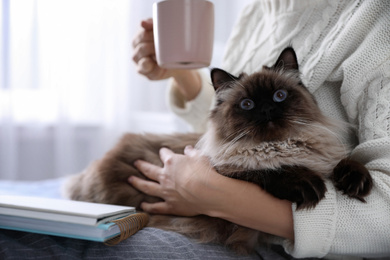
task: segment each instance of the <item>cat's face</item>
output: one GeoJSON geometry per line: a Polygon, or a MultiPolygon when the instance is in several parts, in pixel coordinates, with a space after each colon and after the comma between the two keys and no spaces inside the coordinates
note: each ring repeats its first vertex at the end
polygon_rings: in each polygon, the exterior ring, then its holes
{"type": "Polygon", "coordinates": [[[216,69],[212,71],[213,84],[216,89],[216,106],[211,115],[211,120],[216,130],[218,137],[222,140],[231,142],[239,139],[257,143],[265,141],[278,141],[299,136],[300,128],[305,125],[321,118],[319,110],[313,97],[301,83],[298,74],[295,53],[293,53],[293,59],[291,59],[291,52],[288,61],[282,54],[272,68],[265,68],[261,71],[250,75],[242,74],[237,78],[222,70],[216,69]],[[295,65],[290,61],[295,60],[295,65]]]}

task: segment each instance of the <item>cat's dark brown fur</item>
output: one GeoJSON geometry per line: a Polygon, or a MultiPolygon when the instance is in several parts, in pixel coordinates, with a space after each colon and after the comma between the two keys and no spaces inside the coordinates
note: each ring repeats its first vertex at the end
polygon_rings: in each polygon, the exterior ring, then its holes
{"type": "MultiPolygon", "coordinates": [[[[158,165],[162,165],[157,152],[162,147],[167,147],[178,153],[182,153],[185,145],[196,145],[220,174],[255,183],[276,197],[294,202],[298,209],[314,207],[325,195],[326,189],[324,178],[332,179],[337,188],[350,197],[363,201],[373,185],[370,175],[364,166],[347,158],[349,152],[340,139],[340,131],[345,131],[345,126],[323,115],[318,107],[314,98],[303,85],[299,77],[297,60],[293,48],[286,48],[282,53],[273,67],[264,67],[262,71],[250,75],[242,74],[236,77],[220,69],[212,69],[211,76],[216,93],[216,106],[211,112],[208,129],[204,135],[190,134],[162,135],[144,134],[126,134],[110,152],[67,183],[67,192],[72,199],[96,202],[126,205],[138,207],[142,201],[155,202],[161,199],[143,194],[131,187],[127,182],[129,176],[134,175],[145,178],[133,165],[135,160],[142,159],[158,165]]],[[[153,215],[148,225],[178,232],[194,238],[201,242],[214,242],[224,244],[241,253],[250,252],[263,235],[261,232],[239,226],[224,220],[206,216],[182,217],[153,215]]]]}

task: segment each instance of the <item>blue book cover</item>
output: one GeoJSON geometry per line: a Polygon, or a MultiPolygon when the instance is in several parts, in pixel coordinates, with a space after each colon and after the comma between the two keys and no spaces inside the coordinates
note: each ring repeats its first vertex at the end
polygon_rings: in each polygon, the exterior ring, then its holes
{"type": "Polygon", "coordinates": [[[147,214],[143,213],[137,213],[134,207],[129,207],[114,205],[95,203],[59,199],[6,195],[0,195],[0,228],[28,232],[59,236],[102,242],[111,241],[120,242],[136,232],[147,224],[148,220],[147,214]]]}
{"type": "Polygon", "coordinates": [[[104,242],[120,234],[120,230],[118,226],[114,223],[106,223],[95,226],[61,222],[52,221],[29,218],[3,215],[0,215],[0,228],[5,229],[13,230],[36,233],[58,236],[87,240],[100,242],[104,242]]]}

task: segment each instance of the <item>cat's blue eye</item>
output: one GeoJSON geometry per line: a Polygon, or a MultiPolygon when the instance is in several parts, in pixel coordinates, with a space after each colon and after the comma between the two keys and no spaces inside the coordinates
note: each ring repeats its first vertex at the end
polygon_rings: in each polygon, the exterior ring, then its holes
{"type": "Polygon", "coordinates": [[[243,99],[240,103],[240,105],[241,109],[246,110],[250,110],[254,108],[255,106],[255,104],[253,100],[249,99],[243,99]]]}
{"type": "Polygon", "coordinates": [[[287,97],[287,91],[285,90],[278,90],[274,93],[273,97],[273,101],[276,102],[280,102],[284,101],[287,97]]]}

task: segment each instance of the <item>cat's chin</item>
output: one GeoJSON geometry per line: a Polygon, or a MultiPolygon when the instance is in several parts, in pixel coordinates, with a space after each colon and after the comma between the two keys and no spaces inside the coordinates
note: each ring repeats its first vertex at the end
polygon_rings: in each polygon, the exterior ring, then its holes
{"type": "Polygon", "coordinates": [[[266,133],[265,137],[267,137],[267,140],[263,140],[268,142],[271,141],[278,141],[285,140],[287,135],[286,134],[286,130],[282,125],[277,123],[273,121],[269,121],[268,123],[267,121],[265,128],[264,127],[264,132],[266,133]]]}
{"type": "Polygon", "coordinates": [[[266,128],[267,130],[265,131],[274,131],[280,128],[279,127],[279,126],[272,121],[270,121],[266,123],[266,128]]]}
{"type": "Polygon", "coordinates": [[[285,140],[290,136],[286,128],[279,124],[271,121],[268,122],[264,124],[261,128],[259,127],[253,131],[253,135],[251,136],[247,136],[248,140],[250,139],[251,142],[259,143],[266,142],[276,142],[285,140]]]}

